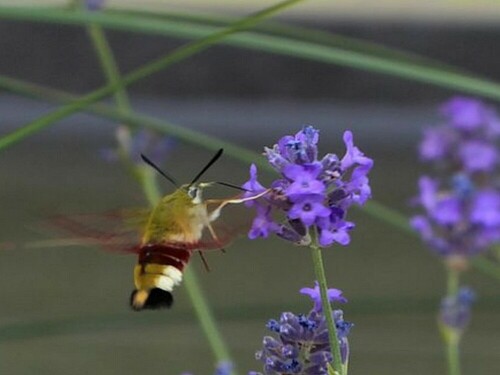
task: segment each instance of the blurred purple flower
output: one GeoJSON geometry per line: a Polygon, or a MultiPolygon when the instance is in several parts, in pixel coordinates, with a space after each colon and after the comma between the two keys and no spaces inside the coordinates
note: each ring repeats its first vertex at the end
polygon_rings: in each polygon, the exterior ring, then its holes
{"type": "Polygon", "coordinates": [[[175,140],[166,136],[161,136],[151,131],[143,129],[136,131],[131,137],[129,129],[120,126],[117,130],[117,138],[121,147],[117,149],[112,149],[108,148],[101,151],[101,155],[106,161],[111,162],[118,161],[124,152],[129,160],[136,164],[142,164],[141,154],[145,154],[149,158],[155,162],[159,163],[165,160],[169,153],[173,148],[175,144],[175,140]]]}
{"type": "Polygon", "coordinates": [[[498,144],[500,140],[499,119],[494,110],[475,99],[456,97],[444,104],[440,109],[446,121],[434,128],[426,129],[419,150],[422,161],[431,162],[439,173],[434,177],[422,176],[419,181],[419,196],[413,201],[422,208],[425,213],[412,218],[411,224],[432,250],[445,257],[469,257],[485,251],[500,238],[500,208],[499,161],[498,144]]]}
{"type": "Polygon", "coordinates": [[[443,328],[446,328],[458,334],[462,334],[469,322],[471,317],[471,305],[476,301],[476,296],[473,290],[468,287],[461,287],[456,295],[447,296],[441,301],[441,305],[439,317],[439,321],[443,328]]]}
{"type": "MultiPolygon", "coordinates": [[[[257,214],[249,234],[250,238],[266,237],[272,232],[283,238],[301,244],[310,244],[310,229],[319,233],[318,241],[320,246],[326,247],[336,242],[346,246],[350,240],[349,232],[355,225],[344,220],[351,205],[355,204],[362,205],[371,197],[368,175],[373,165],[373,160],[367,157],[354,145],[353,136],[350,131],[346,131],[343,138],[346,146],[346,153],[342,159],[331,153],[318,160],[318,151],[319,131],[311,126],[306,126],[294,136],[288,135],[283,137],[271,148],[266,147],[264,153],[270,164],[281,176],[271,184],[270,194],[246,205],[256,208],[257,214]],[[285,215],[285,220],[273,219],[280,212],[285,215]]],[[[252,165],[250,169],[250,178],[243,186],[247,191],[244,196],[251,196],[266,189],[258,182],[256,166],[252,165]]]]}
{"type": "Polygon", "coordinates": [[[100,10],[104,6],[105,0],[85,0],[84,3],[85,7],[89,10],[94,11],[100,10]]]}
{"type": "MultiPolygon", "coordinates": [[[[278,335],[278,337],[265,336],[263,340],[263,348],[256,353],[256,359],[263,363],[263,372],[250,372],[249,375],[287,375],[291,374],[308,375],[328,375],[328,364],[332,362],[332,357],[330,351],[330,345],[326,320],[321,308],[321,303],[318,308],[319,288],[316,282],[316,288],[301,288],[301,293],[310,296],[314,302],[314,308],[306,315],[283,312],[279,320],[271,319],[265,326],[272,332],[278,335]]],[[[342,310],[333,310],[332,315],[335,323],[340,344],[342,364],[346,364],[349,356],[349,345],[347,337],[353,324],[344,320],[342,310]]],[[[329,289],[329,297],[330,301],[347,302],[339,289],[329,289]]]]}
{"type": "Polygon", "coordinates": [[[441,107],[441,112],[450,122],[450,124],[458,129],[466,131],[473,131],[483,125],[487,118],[489,109],[479,100],[471,98],[457,96],[444,103],[441,107]]]}

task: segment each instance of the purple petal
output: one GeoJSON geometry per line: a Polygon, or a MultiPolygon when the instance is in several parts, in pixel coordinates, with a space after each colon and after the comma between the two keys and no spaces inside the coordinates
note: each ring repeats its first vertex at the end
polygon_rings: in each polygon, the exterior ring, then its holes
{"type": "MultiPolygon", "coordinates": [[[[322,311],[322,307],[321,294],[319,284],[316,280],[314,288],[304,288],[300,289],[300,293],[309,296],[313,300],[314,304],[314,310],[319,312],[322,311]]],[[[343,296],[343,292],[341,290],[333,288],[328,288],[327,293],[329,302],[346,303],[347,299],[343,296]]]]}
{"type": "Polygon", "coordinates": [[[498,161],[498,152],[494,146],[485,142],[477,141],[468,141],[462,145],[459,151],[462,162],[466,170],[471,172],[480,171],[491,171],[496,165],[498,161]]]}
{"type": "Polygon", "coordinates": [[[318,217],[328,217],[331,211],[320,202],[319,202],[313,197],[309,196],[300,200],[293,205],[288,213],[288,218],[293,219],[299,219],[307,226],[312,225],[318,217]]]}
{"type": "Polygon", "coordinates": [[[454,196],[447,196],[441,198],[437,203],[434,209],[429,214],[440,224],[446,225],[449,224],[455,224],[459,222],[462,218],[462,204],[460,199],[454,196]]]}
{"type": "Polygon", "coordinates": [[[341,159],[341,166],[343,170],[346,170],[355,164],[370,166],[373,164],[373,160],[367,157],[354,145],[353,140],[353,135],[351,131],[345,131],[343,138],[346,148],[346,152],[345,156],[341,159]]]}
{"type": "Polygon", "coordinates": [[[432,227],[430,223],[427,218],[421,215],[411,218],[410,223],[411,227],[417,231],[421,236],[424,240],[429,240],[433,238],[434,234],[432,227]]]}
{"type": "Polygon", "coordinates": [[[441,108],[441,113],[452,121],[452,125],[461,130],[470,131],[474,130],[483,124],[485,119],[485,114],[486,108],[484,104],[478,100],[464,97],[454,97],[443,105],[441,108]]]}
{"type": "Polygon", "coordinates": [[[422,141],[419,146],[419,153],[422,160],[430,161],[433,160],[440,160],[444,158],[448,152],[452,141],[452,135],[448,129],[440,127],[436,128],[429,128],[424,130],[424,137],[422,141]]]}
{"type": "Polygon", "coordinates": [[[498,192],[492,189],[488,189],[479,192],[475,195],[470,215],[470,220],[474,223],[490,227],[496,226],[500,225],[500,196],[498,192]]]}

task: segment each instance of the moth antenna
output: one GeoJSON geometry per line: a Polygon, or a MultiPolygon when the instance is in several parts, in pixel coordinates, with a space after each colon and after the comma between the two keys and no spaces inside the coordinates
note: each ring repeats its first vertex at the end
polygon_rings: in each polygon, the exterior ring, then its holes
{"type": "Polygon", "coordinates": [[[196,176],[191,182],[189,185],[190,186],[197,182],[202,175],[218,160],[223,153],[223,149],[222,148],[217,151],[217,152],[212,158],[205,166],[196,176]]]}
{"type": "Polygon", "coordinates": [[[246,189],[236,185],[229,183],[218,181],[214,183],[228,187],[242,191],[246,192],[250,192],[250,190],[246,189]]]}
{"type": "Polygon", "coordinates": [[[201,251],[199,251],[198,254],[199,254],[202,261],[204,265],[206,271],[209,272],[210,272],[210,268],[207,261],[205,257],[201,251]]]}
{"type": "Polygon", "coordinates": [[[161,175],[174,185],[177,188],[179,188],[179,186],[175,179],[162,170],[153,162],[143,154],[141,154],[141,157],[144,162],[154,169],[161,175]]]}

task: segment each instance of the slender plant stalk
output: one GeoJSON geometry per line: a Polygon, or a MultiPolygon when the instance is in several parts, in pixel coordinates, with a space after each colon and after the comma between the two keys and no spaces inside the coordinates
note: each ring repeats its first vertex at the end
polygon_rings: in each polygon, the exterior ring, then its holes
{"type": "Polygon", "coordinates": [[[310,245],[312,253],[313,262],[315,275],[319,284],[322,304],[323,313],[325,316],[328,328],[329,339],[333,361],[333,369],[340,375],[345,375],[343,369],[341,358],[339,341],[338,339],[336,326],[332,314],[332,310],[330,302],[328,298],[327,284],[322,257],[321,250],[316,244],[310,245]]]}
{"type": "MultiPolygon", "coordinates": [[[[202,291],[195,271],[192,266],[188,266],[184,274],[184,282],[188,294],[195,311],[196,315],[206,337],[210,344],[214,355],[218,362],[226,361],[230,361],[233,363],[227,347],[217,326],[214,316],[208,307],[208,303],[202,291]]],[[[233,370],[233,374],[237,374],[236,370],[233,370]]]]}
{"type": "Polygon", "coordinates": [[[37,119],[27,124],[20,129],[9,134],[0,139],[0,150],[21,141],[25,138],[67,117],[104,98],[119,89],[127,86],[164,69],[208,48],[234,33],[251,27],[269,17],[279,12],[304,0],[286,0],[232,23],[229,27],[208,35],[202,38],[186,44],[178,48],[171,53],[157,59],[137,69],[126,75],[118,82],[113,84],[109,84],[96,90],[76,101],[37,119]]]}
{"type": "MultiPolygon", "coordinates": [[[[91,38],[92,42],[100,61],[104,73],[107,79],[108,84],[115,85],[120,81],[121,77],[117,64],[104,32],[100,26],[95,24],[91,24],[86,28],[91,38]]],[[[131,105],[126,90],[123,88],[118,88],[113,95],[118,109],[127,114],[132,113],[131,105]]]]}
{"type": "MultiPolygon", "coordinates": [[[[460,364],[460,353],[459,351],[460,337],[457,333],[453,333],[444,336],[445,346],[446,344],[446,350],[448,369],[448,375],[461,375],[460,364]]],[[[447,267],[447,296],[456,296],[458,292],[459,286],[459,271],[451,269],[450,267],[447,267]]]]}
{"type": "MultiPolygon", "coordinates": [[[[215,357],[217,362],[226,361],[234,362],[231,358],[229,351],[217,327],[216,321],[198,283],[195,271],[190,266],[184,274],[184,283],[199,323],[205,335],[215,357]]],[[[109,84],[116,85],[121,79],[118,67],[112,51],[108,43],[105,35],[102,29],[99,25],[92,24],[86,27],[101,64],[104,73],[109,84]]],[[[146,198],[152,206],[158,202],[161,197],[157,185],[155,175],[148,170],[144,170],[139,180],[146,198]]],[[[117,107],[119,111],[125,114],[131,114],[133,111],[130,104],[127,93],[125,88],[120,88],[115,92],[114,96],[117,107]]],[[[121,153],[126,154],[124,149],[121,153]]],[[[237,375],[234,370],[232,374],[237,375]]]]}

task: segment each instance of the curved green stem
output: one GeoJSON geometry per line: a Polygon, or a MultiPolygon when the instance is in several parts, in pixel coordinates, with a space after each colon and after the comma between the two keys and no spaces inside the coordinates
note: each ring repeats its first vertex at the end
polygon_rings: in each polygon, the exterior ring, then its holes
{"type": "MultiPolygon", "coordinates": [[[[121,77],[117,64],[106,37],[101,27],[92,23],[87,29],[93,43],[94,48],[96,51],[104,73],[107,79],[108,84],[115,85],[120,81],[121,77]]],[[[115,91],[114,98],[117,105],[117,108],[125,113],[130,113],[132,112],[130,103],[127,92],[123,87],[115,91]]]]}
{"type": "MultiPolygon", "coordinates": [[[[208,303],[202,292],[196,273],[192,266],[188,267],[184,273],[184,282],[187,292],[195,311],[198,320],[209,343],[214,355],[218,362],[227,361],[232,361],[229,352],[217,326],[214,315],[208,307],[208,303]]],[[[236,375],[236,371],[234,369],[232,373],[236,375]]]]}
{"type": "MultiPolygon", "coordinates": [[[[460,364],[460,354],[459,349],[460,339],[460,335],[455,333],[443,336],[445,337],[446,353],[447,357],[448,373],[450,375],[461,375],[460,364]]],[[[459,286],[459,271],[447,267],[447,296],[456,296],[458,292],[459,286]]]]}
{"type": "Polygon", "coordinates": [[[447,267],[447,293],[449,296],[453,296],[457,294],[458,293],[459,285],[459,278],[460,274],[459,271],[452,269],[449,267],[447,267]]]}
{"type": "Polygon", "coordinates": [[[311,244],[310,246],[312,253],[314,270],[320,289],[323,312],[325,316],[328,328],[328,332],[332,356],[333,358],[333,369],[340,375],[345,375],[343,369],[339,342],[335,323],[333,318],[331,305],[328,296],[328,290],[322,257],[321,250],[316,244],[311,244]]]}

